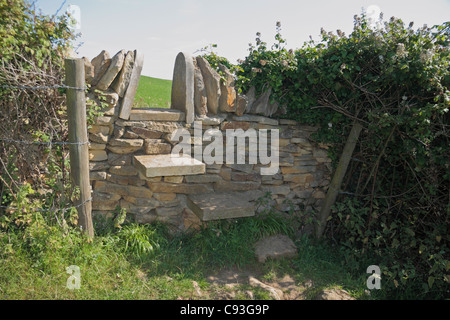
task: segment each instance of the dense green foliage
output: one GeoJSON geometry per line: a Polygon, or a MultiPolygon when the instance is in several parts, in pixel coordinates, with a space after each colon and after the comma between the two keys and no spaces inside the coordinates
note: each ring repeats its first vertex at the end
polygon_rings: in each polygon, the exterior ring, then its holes
{"type": "Polygon", "coordinates": [[[54,88],[64,84],[64,58],[70,48],[71,42],[75,37],[70,30],[70,17],[66,15],[58,16],[48,16],[36,11],[33,3],[22,0],[0,0],[0,135],[0,160],[0,205],[20,208],[1,217],[3,223],[10,221],[28,221],[27,215],[32,211],[66,207],[75,193],[64,186],[69,185],[67,171],[67,149],[60,145],[37,145],[7,141],[2,139],[12,139],[18,141],[34,141],[38,142],[63,141],[67,140],[67,127],[65,117],[65,97],[61,88],[54,88]]]}
{"type": "MultiPolygon", "coordinates": [[[[369,257],[383,269],[384,288],[390,292],[391,297],[440,298],[448,294],[449,272],[450,169],[449,165],[450,153],[449,114],[450,100],[450,22],[430,28],[426,26],[414,30],[412,22],[408,27],[397,17],[384,22],[381,16],[376,28],[370,26],[367,17],[363,14],[355,17],[353,32],[347,36],[339,30],[334,34],[321,29],[321,42],[309,41],[299,50],[288,50],[281,34],[281,24],[277,23],[276,43],[269,48],[257,32],[256,45],[250,44],[249,55],[235,67],[237,84],[245,93],[252,85],[260,93],[272,87],[272,98],[288,110],[282,117],[294,119],[307,124],[317,125],[321,128],[314,137],[319,142],[331,143],[330,155],[336,164],[353,123],[358,122],[364,127],[332,216],[327,228],[327,237],[339,243],[346,254],[347,262],[361,268],[367,267],[357,263],[369,257]]],[[[217,60],[211,53],[207,58],[217,60]]]]}

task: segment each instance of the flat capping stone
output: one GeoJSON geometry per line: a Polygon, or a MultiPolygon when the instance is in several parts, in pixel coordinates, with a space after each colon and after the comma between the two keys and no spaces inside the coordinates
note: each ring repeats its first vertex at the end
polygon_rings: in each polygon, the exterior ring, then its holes
{"type": "Polygon", "coordinates": [[[135,155],[133,159],[133,163],[136,169],[146,177],[175,176],[191,175],[204,174],[206,171],[206,165],[203,163],[187,155],[179,156],[181,155],[166,154],[161,155],[135,155]]]}
{"type": "Polygon", "coordinates": [[[246,199],[240,197],[240,193],[211,193],[207,194],[193,194],[188,196],[186,204],[202,221],[207,221],[237,218],[255,216],[255,205],[250,202],[246,199]]]}
{"type": "Polygon", "coordinates": [[[185,113],[179,110],[173,109],[149,108],[143,108],[141,109],[132,109],[130,113],[129,120],[132,121],[179,121],[181,122],[185,121],[186,117],[185,113]]]}

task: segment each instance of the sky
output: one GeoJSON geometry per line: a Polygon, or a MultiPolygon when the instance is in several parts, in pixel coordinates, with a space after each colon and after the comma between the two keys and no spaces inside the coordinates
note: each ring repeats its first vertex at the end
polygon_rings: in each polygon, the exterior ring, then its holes
{"type": "Polygon", "coordinates": [[[255,43],[256,33],[260,31],[262,41],[266,41],[269,46],[275,42],[276,22],[281,21],[281,34],[287,41],[287,49],[300,48],[311,37],[315,40],[319,40],[320,28],[334,32],[339,29],[348,34],[352,31],[354,14],[361,14],[363,8],[378,8],[387,20],[392,16],[402,19],[407,25],[413,20],[416,27],[437,25],[450,20],[450,0],[327,0],[229,0],[225,1],[209,0],[37,0],[36,7],[46,14],[64,13],[71,4],[80,8],[80,37],[74,42],[79,57],[87,56],[90,60],[105,49],[112,56],[120,50],[140,50],[145,57],[142,75],[171,80],[176,56],[180,52],[186,52],[194,56],[201,54],[199,50],[211,44],[218,44],[214,51],[234,64],[239,59],[244,59],[248,53],[249,43],[255,43]]]}

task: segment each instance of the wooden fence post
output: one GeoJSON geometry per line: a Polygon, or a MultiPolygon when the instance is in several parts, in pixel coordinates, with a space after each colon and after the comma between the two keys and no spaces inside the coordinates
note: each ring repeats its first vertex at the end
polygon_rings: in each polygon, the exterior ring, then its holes
{"type": "Polygon", "coordinates": [[[86,101],[84,88],[85,86],[85,76],[84,63],[82,59],[77,59],[69,58],[65,60],[66,85],[73,88],[68,88],[66,94],[68,121],[68,138],[70,143],[70,164],[72,180],[75,186],[79,187],[80,193],[79,198],[76,202],[79,220],[79,225],[89,238],[93,238],[94,232],[91,214],[92,209],[91,194],[91,189],[89,177],[89,152],[86,117],[86,101]]]}
{"type": "Polygon", "coordinates": [[[343,151],[329,187],[320,212],[318,218],[318,222],[316,230],[316,237],[321,238],[325,229],[327,221],[330,215],[331,209],[335,202],[337,197],[344,177],[346,172],[355,147],[361,131],[362,127],[359,123],[355,123],[352,128],[343,151]]]}

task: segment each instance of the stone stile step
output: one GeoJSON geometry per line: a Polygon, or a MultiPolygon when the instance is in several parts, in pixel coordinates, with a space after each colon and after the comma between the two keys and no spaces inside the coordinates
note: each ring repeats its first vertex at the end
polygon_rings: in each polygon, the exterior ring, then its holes
{"type": "Polygon", "coordinates": [[[161,155],[139,155],[134,156],[133,164],[137,170],[147,178],[153,177],[170,176],[178,176],[204,174],[206,171],[206,165],[203,163],[187,155],[179,156],[171,154],[165,154],[161,155]]]}
{"type": "Polygon", "coordinates": [[[197,194],[189,195],[187,199],[187,207],[193,212],[203,221],[210,221],[214,220],[238,218],[254,216],[255,214],[255,205],[246,199],[241,197],[239,193],[211,193],[207,194],[197,194]]]}

